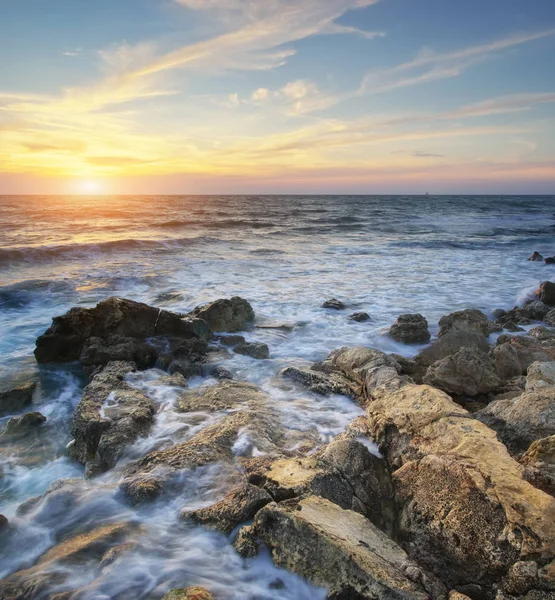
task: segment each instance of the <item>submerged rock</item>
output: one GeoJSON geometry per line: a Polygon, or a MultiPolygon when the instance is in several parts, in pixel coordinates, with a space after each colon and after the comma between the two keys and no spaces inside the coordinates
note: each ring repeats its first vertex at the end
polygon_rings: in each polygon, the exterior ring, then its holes
{"type": "Polygon", "coordinates": [[[434,363],[429,367],[423,378],[423,382],[455,395],[475,396],[479,394],[485,394],[498,388],[501,382],[496,370],[494,361],[488,354],[473,348],[461,348],[458,352],[434,363]]]}
{"type": "Polygon", "coordinates": [[[14,417],[9,420],[5,429],[4,433],[8,435],[16,435],[25,433],[40,426],[42,424],[47,420],[45,416],[38,412],[29,412],[31,413],[26,413],[18,417],[14,417]]]}
{"type": "Polygon", "coordinates": [[[365,322],[371,320],[371,318],[369,314],[365,312],[355,312],[350,315],[349,315],[348,319],[353,321],[360,322],[365,322]]]}
{"type": "Polygon", "coordinates": [[[441,584],[426,586],[426,578],[420,568],[409,560],[405,552],[363,516],[355,512],[343,509],[331,502],[315,496],[299,501],[295,500],[268,505],[257,513],[255,520],[256,533],[270,549],[275,563],[308,579],[315,584],[331,588],[331,594],[350,591],[353,597],[370,600],[408,598],[415,600],[427,600],[431,598],[441,598],[445,591],[441,584]]]}
{"type": "Polygon", "coordinates": [[[95,308],[74,307],[65,314],[54,318],[51,326],[36,342],[35,356],[38,362],[65,362],[79,360],[85,349],[84,359],[90,361],[99,360],[104,356],[108,361],[113,354],[127,353],[138,351],[129,339],[140,340],[157,336],[173,336],[186,339],[209,339],[211,334],[205,322],[198,319],[188,319],[174,313],[130,300],[113,297],[99,303],[95,308]],[[91,338],[100,338],[103,343],[97,341],[84,345],[91,338]]]}
{"type": "Polygon", "coordinates": [[[167,593],[162,600],[214,600],[214,597],[206,588],[198,586],[191,586],[185,589],[176,588],[167,593]]]}
{"type": "Polygon", "coordinates": [[[93,377],[84,391],[83,396],[75,411],[72,424],[72,434],[75,439],[69,449],[70,455],[83,465],[89,464],[95,470],[104,471],[113,467],[125,447],[131,444],[140,436],[147,434],[153,422],[156,409],[155,403],[142,392],[125,383],[125,376],[137,370],[135,364],[128,362],[111,362],[93,377]]]}
{"type": "Polygon", "coordinates": [[[342,310],[346,308],[346,304],[343,302],[335,298],[333,298],[324,302],[321,306],[321,308],[324,308],[336,310],[342,310]]]}
{"type": "Polygon", "coordinates": [[[555,306],[555,283],[549,281],[545,281],[540,284],[539,288],[535,292],[536,296],[540,301],[549,306],[555,306]]]}
{"type": "Polygon", "coordinates": [[[544,260],[543,256],[539,253],[536,251],[534,251],[528,258],[527,260],[529,261],[540,262],[544,260]]]}
{"type": "Polygon", "coordinates": [[[264,343],[257,342],[253,342],[249,343],[245,342],[238,345],[233,349],[235,353],[244,355],[249,356],[256,359],[268,359],[270,355],[268,345],[264,343]]]}
{"type": "Polygon", "coordinates": [[[256,385],[245,382],[235,381],[223,381],[217,385],[209,386],[185,392],[177,401],[177,408],[184,412],[189,412],[204,411],[211,412],[228,410],[237,408],[242,406],[246,409],[255,410],[262,410],[267,398],[256,385]]]}
{"type": "Polygon", "coordinates": [[[389,328],[388,335],[397,341],[408,344],[427,343],[430,339],[430,334],[428,330],[428,321],[420,314],[402,314],[397,319],[393,325],[389,328]]]}
{"type": "Polygon", "coordinates": [[[486,315],[477,309],[464,309],[466,310],[457,311],[441,318],[439,322],[439,330],[438,337],[445,335],[450,331],[459,330],[475,332],[488,337],[490,328],[489,321],[486,315]]]}
{"type": "Polygon", "coordinates": [[[0,392],[0,417],[18,412],[31,404],[36,387],[36,383],[31,382],[0,392]]]}
{"type": "Polygon", "coordinates": [[[195,319],[201,319],[206,322],[212,331],[221,332],[235,332],[243,330],[255,319],[255,314],[253,308],[247,300],[239,297],[233,297],[230,299],[220,299],[205,305],[197,307],[186,316],[195,319]]]}

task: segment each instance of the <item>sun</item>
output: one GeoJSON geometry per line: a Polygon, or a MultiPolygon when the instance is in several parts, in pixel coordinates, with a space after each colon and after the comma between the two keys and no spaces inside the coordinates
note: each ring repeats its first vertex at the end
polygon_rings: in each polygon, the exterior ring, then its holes
{"type": "Polygon", "coordinates": [[[100,195],[105,191],[103,183],[98,180],[89,179],[76,182],[76,190],[79,194],[84,195],[100,195]]]}

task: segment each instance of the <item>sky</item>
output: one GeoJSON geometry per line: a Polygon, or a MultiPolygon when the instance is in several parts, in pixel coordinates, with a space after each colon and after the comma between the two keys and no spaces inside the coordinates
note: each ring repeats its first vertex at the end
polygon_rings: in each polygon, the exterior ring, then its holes
{"type": "Polygon", "coordinates": [[[422,193],[555,194],[555,0],[215,0],[0,0],[0,194],[263,194],[300,193],[399,194],[422,193]]]}

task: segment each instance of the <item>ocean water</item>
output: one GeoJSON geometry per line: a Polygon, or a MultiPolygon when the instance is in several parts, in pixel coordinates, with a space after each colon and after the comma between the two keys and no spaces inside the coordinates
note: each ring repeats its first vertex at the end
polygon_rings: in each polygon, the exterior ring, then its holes
{"type": "MultiPolygon", "coordinates": [[[[267,553],[247,562],[236,555],[228,538],[178,520],[179,509],[207,505],[222,497],[234,478],[221,464],[183,473],[180,492],[146,507],[132,508],[122,501],[116,486],[128,463],[150,450],[181,441],[221,415],[175,413],[172,405],[179,390],[155,386],[156,369],[130,377],[130,383],[148,392],[160,406],[153,433],[129,448],[113,471],[91,481],[82,480],[82,468],[66,458],[72,412],[87,381],[76,365],[44,366],[38,369],[32,355],[35,338],[49,326],[51,318],[76,305],[91,306],[113,294],[185,313],[199,304],[222,297],[243,296],[252,303],[258,320],[292,324],[293,330],[255,329],[244,334],[249,340],[266,342],[270,347],[271,359],[260,361],[234,354],[224,363],[238,378],[256,383],[271,395],[279,424],[287,430],[290,448],[307,440],[328,441],[363,411],[343,396],[324,398],[281,385],[275,374],[286,365],[308,365],[341,345],[363,345],[411,356],[421,348],[394,343],[383,332],[403,312],[421,312],[435,334],[440,316],[461,308],[478,308],[487,313],[522,302],[542,280],[555,278],[555,266],[525,260],[535,249],[545,256],[555,255],[555,197],[277,196],[149,197],[0,197],[0,380],[3,385],[32,377],[40,381],[34,408],[48,418],[34,442],[23,445],[0,443],[0,509],[15,526],[0,550],[0,577],[30,565],[60,538],[93,525],[124,521],[142,523],[136,549],[100,573],[83,567],[70,572],[70,582],[86,589],[80,600],[133,598],[158,600],[168,588],[196,584],[208,587],[223,599],[323,599],[327,592],[273,566],[267,553]],[[52,493],[25,516],[15,515],[18,504],[45,491],[55,480],[76,478],[72,503],[63,493],[52,493]],[[349,305],[345,312],[321,309],[322,302],[334,296],[349,305]],[[346,318],[353,311],[368,311],[372,320],[361,324],[346,318]]],[[[236,455],[247,455],[256,449],[246,435],[236,446],[236,455]]],[[[209,379],[195,378],[192,387],[215,383],[209,379]]]]}

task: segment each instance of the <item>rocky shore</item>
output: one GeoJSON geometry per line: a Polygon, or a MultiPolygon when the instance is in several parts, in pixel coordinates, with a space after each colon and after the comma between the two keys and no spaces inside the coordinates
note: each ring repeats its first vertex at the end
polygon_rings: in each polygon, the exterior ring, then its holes
{"type": "MultiPolygon", "coordinates": [[[[183,315],[121,298],[110,298],[90,309],[76,308],[54,319],[52,326],[37,339],[35,357],[39,363],[79,361],[90,379],[72,416],[72,437],[67,454],[84,468],[84,477],[92,480],[113,469],[132,444],[148,436],[157,418],[157,405],[148,392],[133,385],[132,374],[155,366],[168,372],[156,383],[178,389],[174,409],[177,413],[204,412],[222,416],[193,432],[184,431],[181,440],[150,452],[126,465],[117,486],[129,506],[143,506],[178,492],[180,472],[220,464],[229,481],[228,495],[208,507],[180,510],[181,520],[228,535],[238,554],[248,561],[267,546],[275,564],[329,590],[329,600],[555,600],[555,283],[543,282],[532,300],[510,311],[494,311],[494,321],[476,309],[461,310],[440,318],[438,336],[411,359],[365,347],[340,347],[309,368],[290,365],[276,374],[282,385],[307,390],[317,395],[346,395],[366,411],[325,446],[314,433],[289,430],[278,423],[272,398],[255,384],[237,380],[224,364],[230,351],[264,361],[272,352],[265,344],[250,343],[237,333],[255,326],[255,313],[248,301],[237,297],[219,300],[183,315]],[[188,390],[187,379],[198,375],[214,377],[214,384],[188,390]],[[247,438],[249,450],[238,454],[237,445],[247,438]]],[[[80,600],[85,591],[67,584],[68,567],[87,565],[100,573],[124,553],[133,553],[139,523],[108,523],[76,534],[68,532],[34,563],[0,581],[1,600],[80,600]]],[[[23,441],[46,420],[39,412],[25,412],[32,404],[34,383],[5,391],[0,396],[0,414],[13,416],[0,436],[23,441]]],[[[401,315],[385,334],[405,344],[427,344],[431,338],[426,318],[418,313],[401,315]]],[[[74,480],[59,480],[41,497],[31,498],[18,508],[20,516],[61,492],[71,504],[74,480]]],[[[205,600],[214,597],[209,589],[191,587],[169,591],[164,600],[205,600]]],[[[13,535],[14,524],[0,519],[0,539],[13,535]]],[[[334,298],[322,306],[337,312],[347,307],[334,298]]],[[[360,323],[370,317],[365,312],[345,317],[360,323]]],[[[273,324],[287,333],[288,326],[273,324]]]]}

